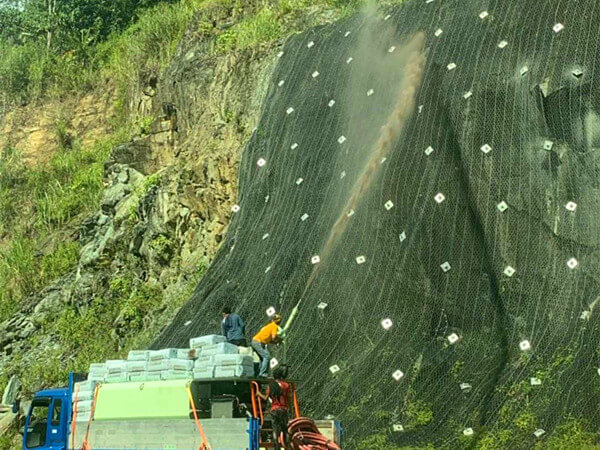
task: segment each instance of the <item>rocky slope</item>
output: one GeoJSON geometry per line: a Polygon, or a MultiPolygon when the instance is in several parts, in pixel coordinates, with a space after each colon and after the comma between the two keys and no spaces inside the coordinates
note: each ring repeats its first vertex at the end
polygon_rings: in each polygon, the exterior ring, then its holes
{"type": "MultiPolygon", "coordinates": [[[[236,202],[238,169],[243,149],[258,121],[262,103],[282,41],[256,45],[240,51],[226,52],[215,50],[215,40],[240,17],[224,13],[223,7],[216,7],[212,33],[197,27],[211,12],[200,11],[178,48],[177,55],[165,73],[154,73],[144,78],[144,83],[130,89],[129,115],[155,118],[150,125],[130,141],[114,147],[104,166],[105,185],[99,210],[84,219],[69,233],[81,247],[76,267],[47,287],[22,301],[16,313],[0,324],[0,373],[6,377],[15,373],[23,382],[24,397],[43,387],[62,383],[68,371],[84,371],[91,361],[122,356],[131,348],[144,348],[164,328],[191,293],[223,241],[231,216],[231,207],[236,202]]],[[[41,107],[45,117],[36,121],[31,111],[15,111],[2,122],[14,144],[23,148],[28,163],[44,163],[47,159],[39,156],[43,148],[32,142],[32,134],[50,131],[58,119],[41,107]],[[19,117],[28,116],[32,133],[18,134],[19,117]]],[[[320,6],[293,15],[291,29],[333,20],[339,12],[320,6]]],[[[65,125],[71,136],[84,141],[102,133],[98,127],[86,126],[77,106],[65,125]]],[[[97,109],[102,117],[114,116],[104,107],[112,102],[105,98],[97,109]]]]}
{"type": "MultiPolygon", "coordinates": [[[[541,6],[510,2],[500,5],[476,1],[413,2],[373,21],[358,16],[326,27],[313,28],[285,43],[249,46],[234,53],[223,52],[232,17],[216,12],[214,22],[192,22],[168,71],[145,78],[146,83],[132,90],[131,107],[157,118],[141,137],[114,148],[105,166],[106,187],[99,210],[82,222],[77,235],[82,248],[76,269],[21,304],[20,311],[0,326],[3,372],[23,374],[26,392],[64,379],[64,370],[85,368],[90,358],[118,357],[131,347],[184,345],[189,337],[216,330],[215,312],[232,297],[253,330],[265,321],[264,309],[272,305],[287,315],[302,297],[303,308],[291,336],[290,360],[301,379],[308,412],[339,416],[348,428],[350,448],[388,449],[411,445],[435,445],[448,448],[579,448],[599,443],[597,404],[600,387],[595,369],[600,328],[594,309],[597,299],[596,78],[576,67],[594,67],[595,55],[580,32],[600,23],[592,3],[548,1],[541,6]],[[355,212],[343,209],[392,106],[401,68],[402,46],[412,33],[425,30],[427,35],[424,80],[405,133],[388,157],[377,162],[382,174],[364,194],[355,212]],[[353,217],[342,239],[322,260],[316,258],[339,216],[353,217]],[[232,219],[232,204],[240,203],[240,213],[232,219]],[[211,268],[201,283],[197,283],[210,262],[211,268]],[[532,28],[531,17],[541,18],[532,28]]],[[[333,12],[312,10],[296,16],[300,22],[313,13],[323,22],[336,18],[333,12]]]]}
{"type": "MultiPolygon", "coordinates": [[[[26,300],[17,314],[0,325],[0,347],[3,355],[2,364],[8,364],[8,357],[17,353],[37,360],[53,337],[46,334],[43,343],[32,348],[29,338],[40,332],[40,324],[67,304],[83,308],[97,297],[116,274],[126,272],[141,280],[155,283],[169,293],[209,264],[217,249],[228,224],[236,192],[238,163],[244,142],[257,118],[261,97],[265,91],[264,84],[271,66],[268,59],[272,49],[260,55],[248,54],[230,58],[207,60],[200,51],[197,58],[189,62],[187,80],[177,80],[180,86],[176,94],[160,87],[152,95],[153,111],[168,111],[153,126],[151,133],[114,148],[105,166],[106,185],[100,210],[81,224],[78,238],[82,246],[78,267],[40,293],[26,300]],[[168,109],[171,104],[183,105],[175,113],[168,109]],[[237,117],[223,117],[224,109],[237,117]],[[198,72],[190,78],[189,68],[198,72]]],[[[179,67],[175,64],[164,84],[172,85],[179,67]]],[[[119,327],[127,325],[115,323],[117,335],[119,327]]],[[[169,294],[165,294],[165,304],[169,302],[169,294]]]]}

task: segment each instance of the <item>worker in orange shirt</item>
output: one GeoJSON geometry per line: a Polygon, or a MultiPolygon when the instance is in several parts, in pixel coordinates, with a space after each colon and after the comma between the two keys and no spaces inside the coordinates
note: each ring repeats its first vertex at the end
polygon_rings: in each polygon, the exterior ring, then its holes
{"type": "Polygon", "coordinates": [[[259,331],[253,338],[251,344],[253,349],[261,359],[258,377],[266,378],[268,374],[271,357],[268,348],[268,344],[272,343],[276,343],[280,341],[279,335],[280,329],[281,317],[279,314],[275,314],[270,322],[259,331]]]}

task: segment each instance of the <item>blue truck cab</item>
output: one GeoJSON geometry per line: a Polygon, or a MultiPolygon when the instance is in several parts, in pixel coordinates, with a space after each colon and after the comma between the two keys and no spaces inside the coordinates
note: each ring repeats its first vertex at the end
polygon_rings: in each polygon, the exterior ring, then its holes
{"type": "Polygon", "coordinates": [[[69,425],[71,421],[73,383],[86,379],[84,375],[71,373],[69,377],[69,383],[67,387],[62,388],[48,389],[37,392],[31,403],[26,419],[23,436],[23,450],[35,449],[40,450],[66,450],[69,425]]]}

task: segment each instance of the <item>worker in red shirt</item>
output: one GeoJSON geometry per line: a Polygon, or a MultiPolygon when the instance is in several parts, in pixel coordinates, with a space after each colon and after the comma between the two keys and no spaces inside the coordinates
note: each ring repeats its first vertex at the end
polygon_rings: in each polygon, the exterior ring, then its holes
{"type": "Polygon", "coordinates": [[[258,391],[258,395],[264,400],[270,399],[270,413],[272,420],[274,442],[276,450],[282,449],[279,439],[281,436],[285,449],[288,445],[288,408],[290,393],[290,384],[283,380],[285,377],[285,369],[278,367],[273,372],[274,380],[270,381],[264,394],[258,391]]]}

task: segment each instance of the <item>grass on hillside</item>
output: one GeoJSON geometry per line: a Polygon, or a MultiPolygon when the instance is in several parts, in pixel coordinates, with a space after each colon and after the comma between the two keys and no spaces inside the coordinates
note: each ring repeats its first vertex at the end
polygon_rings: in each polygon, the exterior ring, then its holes
{"type": "Polygon", "coordinates": [[[6,148],[0,156],[0,237],[4,236],[0,250],[0,323],[16,311],[22,299],[48,285],[53,280],[69,271],[78,259],[79,243],[68,239],[56,239],[56,232],[63,230],[71,222],[89,214],[98,207],[103,187],[103,164],[113,146],[128,139],[127,130],[121,130],[87,148],[81,148],[77,144],[72,148],[60,148],[47,165],[28,167],[22,162],[15,148],[6,148]]]}
{"type": "Polygon", "coordinates": [[[46,97],[54,97],[73,92],[87,89],[92,86],[94,73],[88,65],[83,65],[73,54],[57,55],[47,52],[42,44],[33,42],[17,46],[0,42],[0,111],[9,107],[11,103],[19,103],[46,97]]]}
{"type": "MultiPolygon", "coordinates": [[[[297,14],[309,8],[331,9],[335,11],[337,17],[342,17],[355,11],[368,2],[363,0],[281,0],[279,1],[266,3],[253,14],[249,15],[234,26],[218,36],[216,40],[215,51],[220,54],[229,52],[243,50],[261,44],[271,42],[302,31],[306,28],[307,24],[294,23],[291,19],[297,14]]],[[[317,25],[316,22],[307,26],[317,25]]]]}
{"type": "MultiPolygon", "coordinates": [[[[0,112],[16,102],[36,101],[48,97],[58,97],[89,90],[107,81],[118,88],[121,94],[120,101],[125,105],[129,94],[152,74],[157,75],[171,62],[179,42],[192,21],[196,21],[196,35],[203,36],[216,35],[214,50],[218,54],[241,50],[289,36],[317,23],[311,24],[296,22],[292,19],[310,8],[334,11],[334,17],[342,17],[359,9],[370,1],[366,0],[181,0],[176,3],[160,3],[142,12],[138,20],[123,32],[112,36],[84,55],[79,55],[74,52],[58,55],[47,52],[43,43],[32,42],[18,46],[0,43],[0,112]],[[215,28],[212,21],[221,19],[225,21],[235,21],[234,25],[223,31],[215,28]]],[[[402,2],[404,0],[388,0],[377,3],[383,7],[402,2]]]]}

